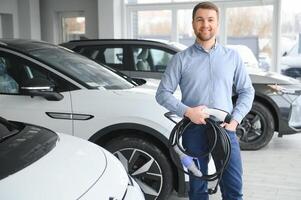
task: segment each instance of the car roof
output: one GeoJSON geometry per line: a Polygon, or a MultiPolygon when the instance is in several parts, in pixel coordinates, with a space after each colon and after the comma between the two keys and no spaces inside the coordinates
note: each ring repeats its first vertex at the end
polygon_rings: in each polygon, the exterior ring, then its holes
{"type": "Polygon", "coordinates": [[[91,44],[95,45],[104,44],[102,45],[111,44],[116,44],[120,45],[124,44],[139,45],[153,45],[159,47],[167,48],[172,50],[175,51],[179,51],[179,49],[173,46],[168,44],[168,41],[165,42],[153,40],[151,39],[83,39],[81,40],[72,40],[68,42],[60,44],[62,46],[64,46],[72,49],[78,46],[93,45],[91,44]]]}
{"type": "Polygon", "coordinates": [[[133,42],[136,43],[150,43],[161,44],[165,44],[164,42],[152,40],[142,39],[84,39],[80,40],[72,40],[67,43],[82,42],[118,42],[133,43],[133,42]]]}
{"type": "Polygon", "coordinates": [[[8,48],[13,49],[20,51],[25,52],[32,50],[38,49],[49,48],[56,48],[58,47],[54,45],[46,42],[40,41],[31,40],[23,39],[0,39],[0,46],[8,48]]]}

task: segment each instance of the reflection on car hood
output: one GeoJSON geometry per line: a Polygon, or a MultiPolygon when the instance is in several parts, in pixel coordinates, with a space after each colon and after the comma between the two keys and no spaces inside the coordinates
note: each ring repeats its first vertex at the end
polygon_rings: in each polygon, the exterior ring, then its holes
{"type": "Polygon", "coordinates": [[[301,67],[301,56],[285,56],[281,58],[281,65],[287,65],[289,67],[301,67]]]}
{"type": "Polygon", "coordinates": [[[32,199],[42,199],[46,200],[55,199],[77,199],[89,190],[98,180],[102,175],[106,169],[107,159],[103,151],[97,146],[81,139],[62,134],[61,135],[56,147],[46,155],[22,170],[1,180],[0,185],[0,193],[1,199],[23,199],[27,200],[32,199]]]}
{"type": "Polygon", "coordinates": [[[248,69],[249,74],[253,84],[300,84],[300,81],[297,80],[289,77],[287,76],[282,75],[278,73],[272,72],[266,72],[259,70],[250,70],[248,69]]]}

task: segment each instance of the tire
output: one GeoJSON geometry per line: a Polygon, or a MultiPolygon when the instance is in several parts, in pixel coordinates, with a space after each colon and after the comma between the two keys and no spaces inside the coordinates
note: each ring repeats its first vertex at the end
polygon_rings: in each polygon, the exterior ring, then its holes
{"type": "Polygon", "coordinates": [[[237,129],[237,134],[240,140],[240,148],[243,150],[257,150],[262,148],[268,144],[272,138],[274,133],[274,127],[275,127],[274,123],[275,123],[272,115],[270,111],[261,103],[254,101],[253,105],[251,110],[243,120],[237,129]]]}
{"type": "Polygon", "coordinates": [[[169,160],[159,148],[150,142],[140,138],[130,137],[122,137],[111,140],[108,144],[107,143],[105,148],[114,154],[122,163],[127,171],[136,181],[140,186],[145,196],[145,200],[166,200],[170,194],[173,188],[173,175],[171,165],[169,160]]]}

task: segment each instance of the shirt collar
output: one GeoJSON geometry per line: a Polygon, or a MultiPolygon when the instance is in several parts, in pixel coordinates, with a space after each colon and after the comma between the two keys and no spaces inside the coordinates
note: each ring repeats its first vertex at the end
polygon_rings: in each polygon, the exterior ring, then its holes
{"type": "Polygon", "coordinates": [[[213,46],[209,51],[203,48],[203,46],[201,45],[195,40],[194,46],[198,49],[204,52],[210,53],[211,52],[217,48],[218,44],[217,40],[215,40],[215,44],[213,46]]]}

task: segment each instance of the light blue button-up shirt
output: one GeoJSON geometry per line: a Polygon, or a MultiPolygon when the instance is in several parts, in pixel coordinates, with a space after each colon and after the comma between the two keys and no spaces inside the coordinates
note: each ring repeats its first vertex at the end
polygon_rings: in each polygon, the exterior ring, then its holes
{"type": "Polygon", "coordinates": [[[162,78],[156,94],[156,98],[157,102],[169,110],[175,113],[179,116],[183,117],[188,107],[195,107],[201,105],[205,105],[210,108],[215,108],[220,109],[232,114],[232,118],[240,123],[247,113],[250,111],[254,97],[254,89],[248,74],[241,58],[236,51],[225,47],[217,43],[215,45],[209,52],[204,50],[198,43],[196,43],[185,50],[174,55],[168,64],[165,72],[162,78]],[[182,95],[182,99],[180,100],[174,97],[173,93],[174,93],[179,84],[182,95]],[[232,91],[235,91],[238,96],[236,103],[233,108],[232,97],[232,91]]]}

